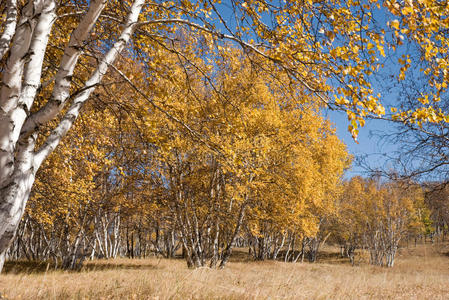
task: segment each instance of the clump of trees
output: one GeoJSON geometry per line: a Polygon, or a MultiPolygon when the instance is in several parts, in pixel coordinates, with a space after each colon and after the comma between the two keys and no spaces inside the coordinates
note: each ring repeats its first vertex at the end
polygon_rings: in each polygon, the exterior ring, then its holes
{"type": "Polygon", "coordinates": [[[425,201],[426,205],[430,210],[430,219],[433,229],[432,231],[427,232],[430,237],[432,242],[437,239],[444,241],[449,232],[449,189],[447,184],[434,183],[432,184],[426,184],[427,190],[425,194],[425,201]]]}
{"type": "MultiPolygon", "coordinates": [[[[121,254],[139,258],[154,253],[172,258],[180,248],[189,267],[211,266],[224,267],[235,246],[250,246],[256,259],[276,258],[286,244],[290,250],[285,259],[292,260],[299,237],[313,237],[318,230],[321,214],[335,209],[332,200],[338,192],[340,180],[350,160],[344,145],[336,136],[331,124],[320,115],[320,108],[314,96],[284,85],[282,72],[266,71],[274,65],[254,63],[255,58],[230,48],[213,65],[206,77],[215,82],[213,86],[204,81],[204,74],[187,70],[187,66],[172,56],[173,62],[165,76],[153,84],[166,90],[152,90],[143,95],[147,80],[130,92],[123,83],[128,76],[110,77],[111,82],[86,109],[90,117],[81,119],[38,174],[36,184],[10,255],[15,258],[52,259],[64,267],[76,268],[88,257],[114,257],[121,254]],[[163,101],[165,109],[135,110],[140,106],[144,106],[149,99],[163,101]],[[45,189],[50,184],[55,189],[45,189]],[[212,88],[220,88],[217,94],[212,88]]],[[[140,67],[134,63],[129,70],[140,67]]]]}
{"type": "Polygon", "coordinates": [[[413,236],[423,234],[430,229],[429,211],[424,202],[424,190],[420,185],[403,182],[393,182],[381,183],[377,180],[371,179],[367,180],[360,177],[355,177],[345,183],[344,191],[339,200],[339,210],[332,223],[331,228],[334,234],[333,238],[341,245],[343,253],[354,263],[355,249],[362,248],[370,251],[370,264],[392,267],[400,242],[413,236]]]}

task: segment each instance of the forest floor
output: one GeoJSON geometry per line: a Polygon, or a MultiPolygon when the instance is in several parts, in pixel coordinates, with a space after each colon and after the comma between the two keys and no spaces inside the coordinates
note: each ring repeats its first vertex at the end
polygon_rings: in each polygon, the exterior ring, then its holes
{"type": "Polygon", "coordinates": [[[4,273],[0,275],[0,299],[449,299],[449,243],[412,246],[401,249],[393,268],[374,267],[366,263],[366,255],[359,254],[356,266],[351,266],[347,259],[339,259],[338,248],[326,247],[319,257],[317,263],[287,263],[270,261],[260,262],[249,261],[243,249],[239,250],[224,270],[215,270],[204,268],[189,271],[184,261],[179,259],[169,260],[156,258],[133,259],[98,260],[86,263],[82,271],[74,272],[48,269],[45,264],[16,263],[7,263],[4,273]]]}

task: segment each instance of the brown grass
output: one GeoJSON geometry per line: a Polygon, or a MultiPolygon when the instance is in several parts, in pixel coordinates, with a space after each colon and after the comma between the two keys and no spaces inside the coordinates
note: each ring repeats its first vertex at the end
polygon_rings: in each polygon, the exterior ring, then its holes
{"type": "Polygon", "coordinates": [[[25,271],[25,264],[8,265],[7,272],[0,276],[0,291],[6,299],[449,299],[449,246],[420,245],[416,248],[403,249],[394,268],[390,269],[370,266],[364,263],[351,267],[348,262],[337,257],[335,249],[327,248],[321,257],[321,262],[313,264],[308,263],[256,262],[231,262],[225,270],[200,269],[188,270],[183,260],[168,260],[153,258],[142,260],[119,259],[108,261],[100,260],[88,263],[81,272],[70,272],[47,269],[45,265],[32,266],[28,263],[29,270],[25,271]]]}

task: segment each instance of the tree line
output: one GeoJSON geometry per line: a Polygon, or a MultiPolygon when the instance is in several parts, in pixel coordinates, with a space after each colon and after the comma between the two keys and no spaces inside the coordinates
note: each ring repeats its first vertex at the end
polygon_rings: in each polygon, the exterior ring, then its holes
{"type": "Polygon", "coordinates": [[[63,268],[78,269],[86,259],[126,256],[132,258],[156,255],[168,258],[183,257],[189,267],[225,267],[235,247],[245,247],[254,260],[274,259],[287,262],[316,261],[320,248],[326,242],[339,245],[344,255],[354,264],[356,249],[369,250],[371,264],[393,266],[400,242],[434,233],[436,224],[441,224],[438,230],[447,231],[447,218],[442,224],[435,214],[444,212],[425,194],[426,189],[416,183],[406,182],[383,182],[356,177],[348,181],[343,180],[344,171],[351,165],[351,158],[329,120],[322,116],[321,107],[312,95],[285,86],[282,71],[274,77],[273,65],[259,63],[255,58],[229,47],[205,74],[189,69],[173,55],[165,76],[152,83],[161,89],[141,93],[147,86],[146,71],[129,57],[121,67],[125,74],[111,74],[85,109],[86,119],[82,116],[37,174],[36,182],[16,237],[8,253],[9,259],[48,260],[63,268]],[[148,99],[161,97],[165,109],[145,109],[148,99]],[[140,83],[130,90],[127,80],[130,76],[140,83]],[[300,92],[302,103],[294,101],[300,92]]]}

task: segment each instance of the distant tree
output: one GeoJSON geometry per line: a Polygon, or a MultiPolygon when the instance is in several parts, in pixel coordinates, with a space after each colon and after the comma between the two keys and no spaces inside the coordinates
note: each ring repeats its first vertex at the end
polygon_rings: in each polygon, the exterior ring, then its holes
{"type": "Polygon", "coordinates": [[[425,213],[423,188],[416,184],[412,185],[399,182],[381,183],[375,180],[367,180],[360,177],[355,177],[346,183],[344,192],[340,200],[338,217],[334,220],[333,231],[335,235],[334,239],[344,247],[344,252],[354,264],[354,250],[365,247],[370,251],[370,262],[375,265],[393,266],[400,241],[411,233],[419,233],[424,231],[426,226],[423,216],[425,213]]]}
{"type": "Polygon", "coordinates": [[[438,184],[430,185],[428,190],[425,195],[425,202],[427,207],[429,211],[424,216],[429,219],[433,227],[425,232],[427,234],[432,233],[433,229],[436,234],[441,236],[442,240],[444,240],[449,231],[449,188],[445,185],[438,184]]]}

